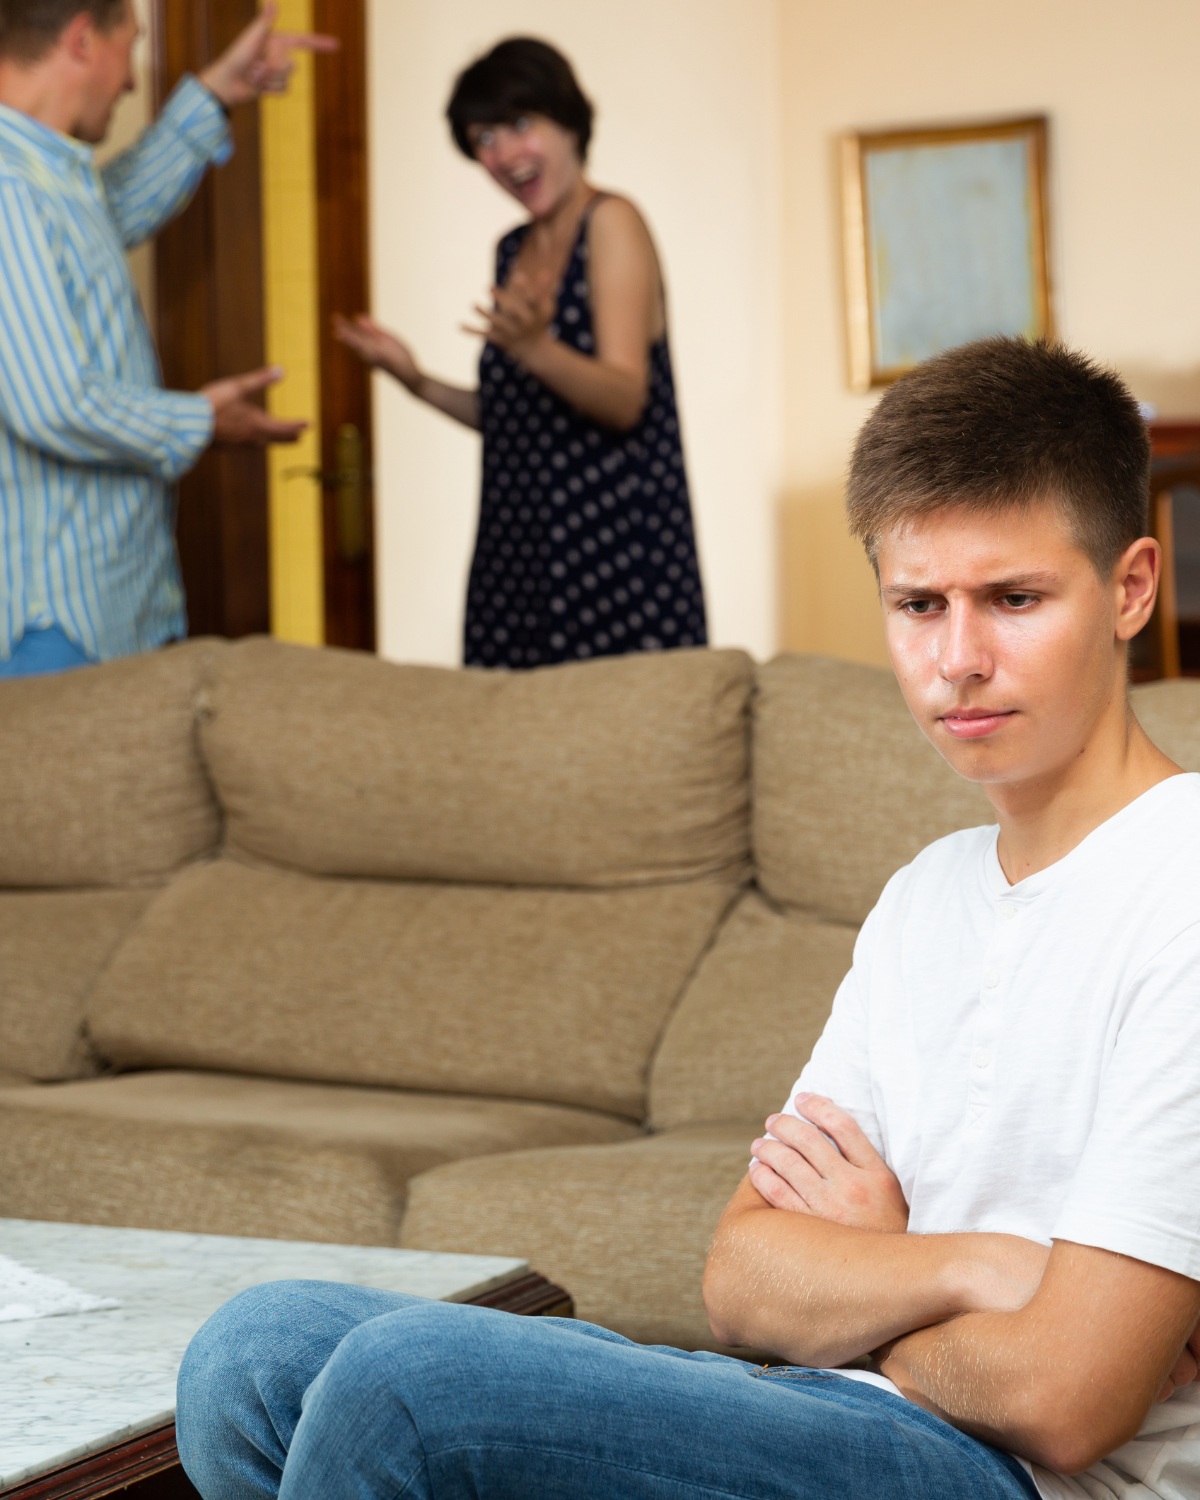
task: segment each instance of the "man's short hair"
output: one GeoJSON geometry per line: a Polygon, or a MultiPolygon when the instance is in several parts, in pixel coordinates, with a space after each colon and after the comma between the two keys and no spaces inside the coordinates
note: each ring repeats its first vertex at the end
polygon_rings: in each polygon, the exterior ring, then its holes
{"type": "Polygon", "coordinates": [[[874,563],[882,536],[904,521],[958,506],[979,513],[999,513],[1049,499],[1061,506],[1081,547],[1104,578],[1129,544],[1147,533],[1150,447],[1146,427],[1135,400],[1118,376],[1061,344],[998,336],[970,343],[935,356],[902,377],[886,392],[858,435],[846,493],[850,527],[874,563]]]}
{"type": "Polygon", "coordinates": [[[35,62],[50,50],[67,25],[77,15],[88,12],[99,30],[108,31],[120,23],[126,13],[128,0],[0,0],[0,56],[24,63],[35,62]]]}
{"type": "Polygon", "coordinates": [[[475,152],[468,135],[468,126],[510,124],[522,116],[534,113],[546,116],[576,136],[580,161],[586,161],[594,115],[593,106],[581,90],[569,61],[550,43],[531,37],[509,37],[470,65],[458,76],[446,111],[455,142],[463,153],[474,160],[475,152]]]}

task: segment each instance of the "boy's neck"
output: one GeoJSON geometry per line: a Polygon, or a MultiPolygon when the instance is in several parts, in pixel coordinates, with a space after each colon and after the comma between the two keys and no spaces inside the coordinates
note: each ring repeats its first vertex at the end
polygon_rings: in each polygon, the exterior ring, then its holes
{"type": "Polygon", "coordinates": [[[1180,768],[1154,746],[1130,711],[1121,692],[1082,751],[1057,772],[1023,783],[996,783],[985,788],[1001,824],[997,852],[1003,872],[1012,885],[1060,861],[1097,827],[1163,780],[1180,773],[1180,768]]]}

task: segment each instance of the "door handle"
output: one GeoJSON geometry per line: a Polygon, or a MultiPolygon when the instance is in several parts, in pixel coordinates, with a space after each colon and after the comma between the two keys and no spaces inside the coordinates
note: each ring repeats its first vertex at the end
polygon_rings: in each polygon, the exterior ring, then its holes
{"type": "Polygon", "coordinates": [[[356,425],[347,422],[339,428],[336,446],[336,479],[337,495],[336,524],[338,552],[345,563],[360,562],[368,553],[368,544],[362,436],[356,425]]]}
{"type": "Polygon", "coordinates": [[[364,467],[362,435],[356,425],[346,422],[340,426],[336,438],[335,458],[336,468],[331,471],[306,467],[292,467],[283,471],[283,478],[300,477],[315,478],[325,487],[336,490],[335,529],[338,556],[345,563],[361,562],[368,554],[368,533],[366,507],[366,486],[368,477],[364,467]]]}

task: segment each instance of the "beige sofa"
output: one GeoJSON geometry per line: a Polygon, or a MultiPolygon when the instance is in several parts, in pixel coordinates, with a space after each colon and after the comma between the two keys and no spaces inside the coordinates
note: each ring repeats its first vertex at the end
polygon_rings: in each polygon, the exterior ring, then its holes
{"type": "MultiPolygon", "coordinates": [[[[574,1294],[578,1313],[641,1339],[714,1347],[698,1297],[702,1261],[716,1217],[745,1169],[748,1141],[804,1064],[851,956],[855,932],[889,875],[932,838],[991,817],[982,793],[957,779],[918,735],[887,672],[815,657],[783,657],[760,669],[739,651],[676,651],[510,675],[391,665],[358,655],[254,641],[203,641],[54,678],[0,684],[0,1215],[522,1255],[574,1294]]],[[[1147,729],[1188,769],[1200,768],[1200,684],[1172,683],[1134,690],[1147,729]]]]}

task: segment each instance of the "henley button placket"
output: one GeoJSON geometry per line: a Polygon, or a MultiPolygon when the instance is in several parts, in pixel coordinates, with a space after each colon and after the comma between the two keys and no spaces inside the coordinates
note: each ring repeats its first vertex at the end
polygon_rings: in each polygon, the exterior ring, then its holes
{"type": "Polygon", "coordinates": [[[1001,1018],[1001,1007],[997,1002],[1003,999],[1003,983],[1007,953],[1013,939],[1012,922],[1017,914],[1016,905],[1001,900],[997,905],[997,923],[984,956],[972,1042],[967,1092],[967,1130],[980,1129],[991,1101],[994,1073],[993,1065],[996,1034],[1001,1018]]]}

